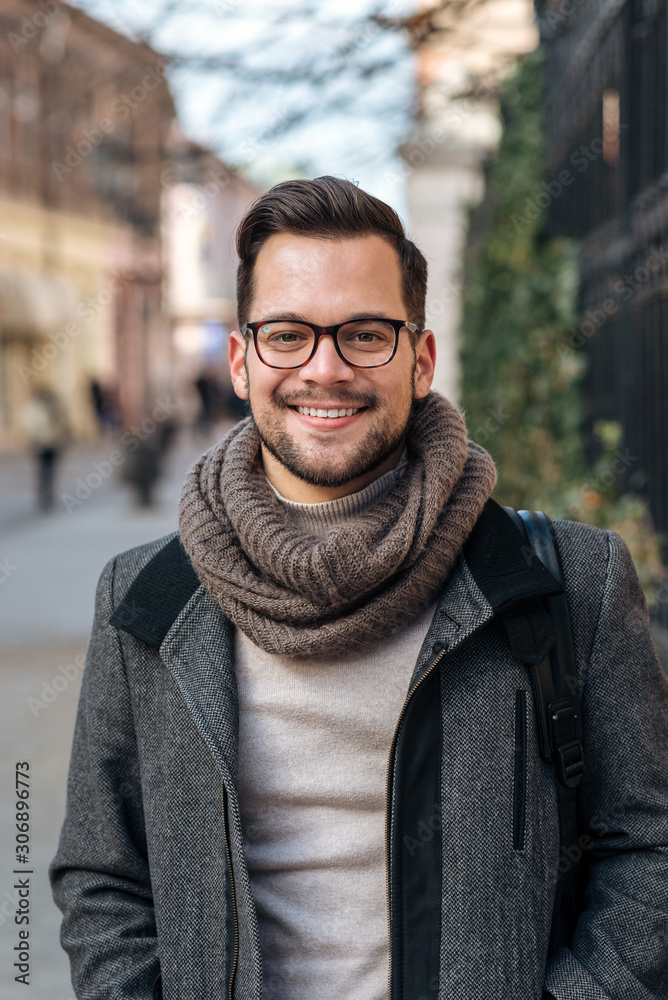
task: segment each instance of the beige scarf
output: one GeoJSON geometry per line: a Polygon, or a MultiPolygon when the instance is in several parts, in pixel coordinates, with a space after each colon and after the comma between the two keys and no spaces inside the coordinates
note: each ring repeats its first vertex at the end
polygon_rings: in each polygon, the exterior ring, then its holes
{"type": "Polygon", "coordinates": [[[429,605],[439,593],[497,480],[493,459],[482,447],[468,441],[461,413],[445,398],[433,392],[417,403],[407,440],[409,468],[390,491],[348,526],[332,529],[325,540],[304,534],[292,525],[281,503],[269,486],[261,465],[260,441],[251,417],[239,422],[222,440],[200,458],[186,478],[179,509],[180,538],[200,579],[222,610],[252,641],[268,652],[301,656],[331,654],[365,648],[399,630],[429,605]]]}

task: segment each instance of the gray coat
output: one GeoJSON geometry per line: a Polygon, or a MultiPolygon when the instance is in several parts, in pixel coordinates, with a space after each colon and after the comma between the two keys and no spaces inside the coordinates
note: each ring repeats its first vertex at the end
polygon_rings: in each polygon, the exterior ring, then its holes
{"type": "MultiPolygon", "coordinates": [[[[626,547],[616,534],[568,522],[556,522],[572,621],[582,701],[586,769],[577,794],[588,867],[587,895],[570,945],[547,959],[552,903],[559,871],[570,863],[560,851],[555,775],[539,754],[531,688],[526,667],[512,656],[501,624],[462,555],[444,590],[414,670],[412,687],[439,661],[404,714],[406,728],[396,741],[404,763],[395,767],[388,794],[393,876],[398,887],[391,920],[403,920],[401,940],[393,944],[393,1000],[540,1000],[544,988],[559,1000],[655,1000],[668,997],[668,687],[651,645],[645,601],[626,547]],[[513,842],[517,691],[527,706],[522,843],[513,842]]],[[[170,598],[164,590],[127,593],[132,581],[171,540],[170,536],[119,555],[107,564],[100,579],[72,753],[66,818],[51,874],[55,900],[64,913],[61,942],[70,955],[76,996],[93,1000],[208,1000],[261,998],[262,971],[257,922],[246,863],[236,789],[238,713],[231,624],[200,584],[165,634],[151,630],[170,598]]],[[[507,581],[511,590],[541,590],[528,565],[507,581]]]]}

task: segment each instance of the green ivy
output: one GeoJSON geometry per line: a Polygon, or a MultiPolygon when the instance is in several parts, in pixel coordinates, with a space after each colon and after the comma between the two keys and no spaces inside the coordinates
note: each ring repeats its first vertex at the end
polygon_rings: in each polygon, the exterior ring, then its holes
{"type": "Polygon", "coordinates": [[[487,167],[485,199],[471,214],[469,243],[464,270],[463,314],[461,327],[462,401],[471,438],[486,447],[494,458],[500,475],[494,498],[517,508],[544,509],[555,518],[567,518],[623,530],[649,597],[662,574],[657,544],[645,502],[637,497],[622,496],[622,476],[612,471],[622,429],[617,425],[600,423],[594,428],[600,456],[592,469],[586,464],[583,391],[586,355],[573,344],[572,332],[577,326],[577,246],[573,240],[545,236],[544,140],[542,126],[543,55],[539,49],[524,59],[499,93],[503,132],[497,155],[487,167]]]}

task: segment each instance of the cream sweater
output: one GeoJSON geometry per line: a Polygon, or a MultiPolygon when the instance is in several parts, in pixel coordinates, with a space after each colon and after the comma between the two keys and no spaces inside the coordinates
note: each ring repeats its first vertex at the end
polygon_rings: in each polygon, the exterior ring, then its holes
{"type": "MultiPolygon", "coordinates": [[[[245,849],[257,908],[264,973],[264,998],[273,1000],[387,1000],[389,955],[385,844],[386,781],[390,745],[417,657],[435,609],[435,603],[394,636],[355,658],[298,658],[267,653],[236,629],[235,656],[240,701],[239,790],[245,849]]],[[[297,504],[280,498],[304,529],[318,535],[356,515],[385,494],[405,466],[406,462],[354,495],[323,504],[297,504]]]]}

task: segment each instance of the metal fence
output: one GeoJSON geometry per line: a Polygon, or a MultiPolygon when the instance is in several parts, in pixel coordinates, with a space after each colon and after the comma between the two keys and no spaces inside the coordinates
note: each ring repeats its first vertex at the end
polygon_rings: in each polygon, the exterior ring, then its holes
{"type": "MultiPolygon", "coordinates": [[[[590,358],[587,393],[589,419],[619,420],[624,430],[627,486],[646,494],[657,530],[668,540],[668,251],[668,0],[535,0],[546,61],[545,114],[550,233],[572,235],[580,240],[581,339],[590,358]]],[[[660,606],[658,617],[668,627],[668,606],[660,606]]]]}

